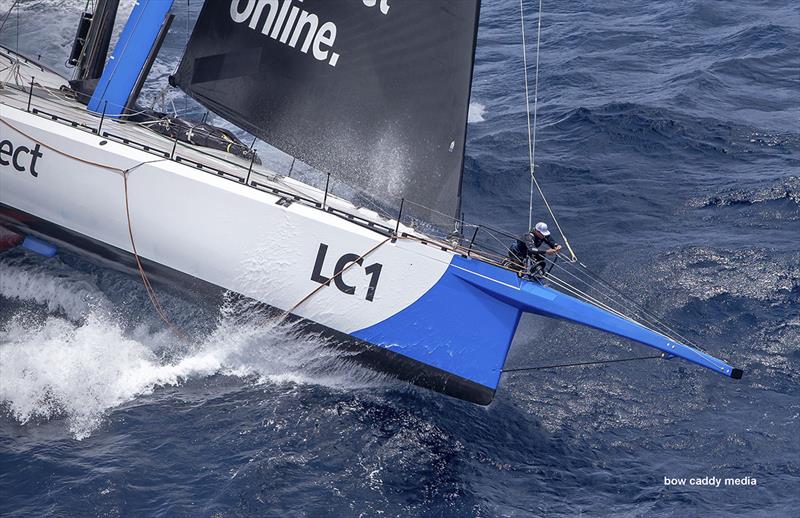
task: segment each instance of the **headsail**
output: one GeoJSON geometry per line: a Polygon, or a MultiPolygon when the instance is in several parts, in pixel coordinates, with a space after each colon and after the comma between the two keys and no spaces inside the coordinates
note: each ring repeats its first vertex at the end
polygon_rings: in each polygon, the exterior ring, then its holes
{"type": "Polygon", "coordinates": [[[225,0],[205,3],[173,82],[203,105],[269,143],[324,172],[331,173],[359,187],[388,194],[392,201],[403,197],[440,212],[453,215],[458,212],[464,145],[480,0],[225,0]]]}

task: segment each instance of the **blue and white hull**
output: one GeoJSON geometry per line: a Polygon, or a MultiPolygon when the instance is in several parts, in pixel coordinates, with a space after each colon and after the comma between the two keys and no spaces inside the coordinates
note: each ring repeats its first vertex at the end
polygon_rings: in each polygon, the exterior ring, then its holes
{"type": "MultiPolygon", "coordinates": [[[[488,404],[494,395],[521,313],[528,312],[571,320],[620,335],[736,378],[742,373],[727,364],[620,317],[539,284],[522,280],[513,272],[468,256],[411,229],[289,178],[256,167],[252,172],[232,159],[203,155],[136,126],[110,121],[97,133],[98,118],[68,99],[34,100],[30,108],[25,92],[0,90],[0,223],[15,230],[132,264],[134,248],[150,273],[171,272],[255,299],[346,342],[367,362],[416,383],[475,403],[488,404]]],[[[53,91],[61,78],[37,68],[37,82],[53,91]]]]}

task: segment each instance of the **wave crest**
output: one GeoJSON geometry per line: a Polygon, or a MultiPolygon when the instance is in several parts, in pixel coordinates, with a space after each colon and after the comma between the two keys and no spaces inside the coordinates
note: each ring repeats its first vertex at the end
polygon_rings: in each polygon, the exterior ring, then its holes
{"type": "Polygon", "coordinates": [[[768,185],[753,189],[738,189],[719,194],[696,198],[690,201],[690,206],[696,208],[723,207],[739,205],[754,205],[783,200],[787,200],[800,206],[800,177],[791,176],[787,178],[777,180],[768,185]]]}

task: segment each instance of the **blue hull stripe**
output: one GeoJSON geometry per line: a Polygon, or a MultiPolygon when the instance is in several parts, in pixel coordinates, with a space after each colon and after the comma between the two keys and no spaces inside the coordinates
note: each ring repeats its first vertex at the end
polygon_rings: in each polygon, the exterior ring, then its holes
{"type": "Polygon", "coordinates": [[[485,293],[483,289],[464,279],[461,270],[454,266],[455,259],[439,281],[418,300],[389,319],[351,334],[356,337],[494,389],[496,389],[509,347],[521,315],[521,310],[485,293]]]}
{"type": "Polygon", "coordinates": [[[670,339],[641,325],[538,283],[520,280],[515,273],[495,266],[456,255],[440,281],[414,303],[387,320],[352,334],[354,336],[496,390],[508,351],[522,312],[529,312],[549,317],[565,319],[630,339],[676,357],[680,357],[724,375],[738,379],[742,372],[722,361],[694,348],[670,339]]]}

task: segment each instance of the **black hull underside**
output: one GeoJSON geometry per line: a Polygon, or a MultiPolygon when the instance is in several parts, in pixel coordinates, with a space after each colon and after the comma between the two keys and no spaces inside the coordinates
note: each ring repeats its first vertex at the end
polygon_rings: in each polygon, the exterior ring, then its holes
{"type": "MultiPolygon", "coordinates": [[[[299,329],[324,336],[326,344],[347,353],[347,360],[422,387],[479,405],[489,405],[494,395],[493,389],[362,340],[310,320],[289,314],[287,321],[295,323],[299,329]]],[[[139,276],[135,258],[131,253],[0,203],[0,224],[17,233],[35,236],[48,241],[59,247],[82,256],[95,263],[132,275],[139,276]]],[[[177,291],[191,299],[200,300],[204,303],[221,304],[226,289],[153,261],[141,258],[144,270],[153,285],[177,291]]],[[[282,315],[282,310],[265,306],[266,310],[277,315],[282,315]]]]}

